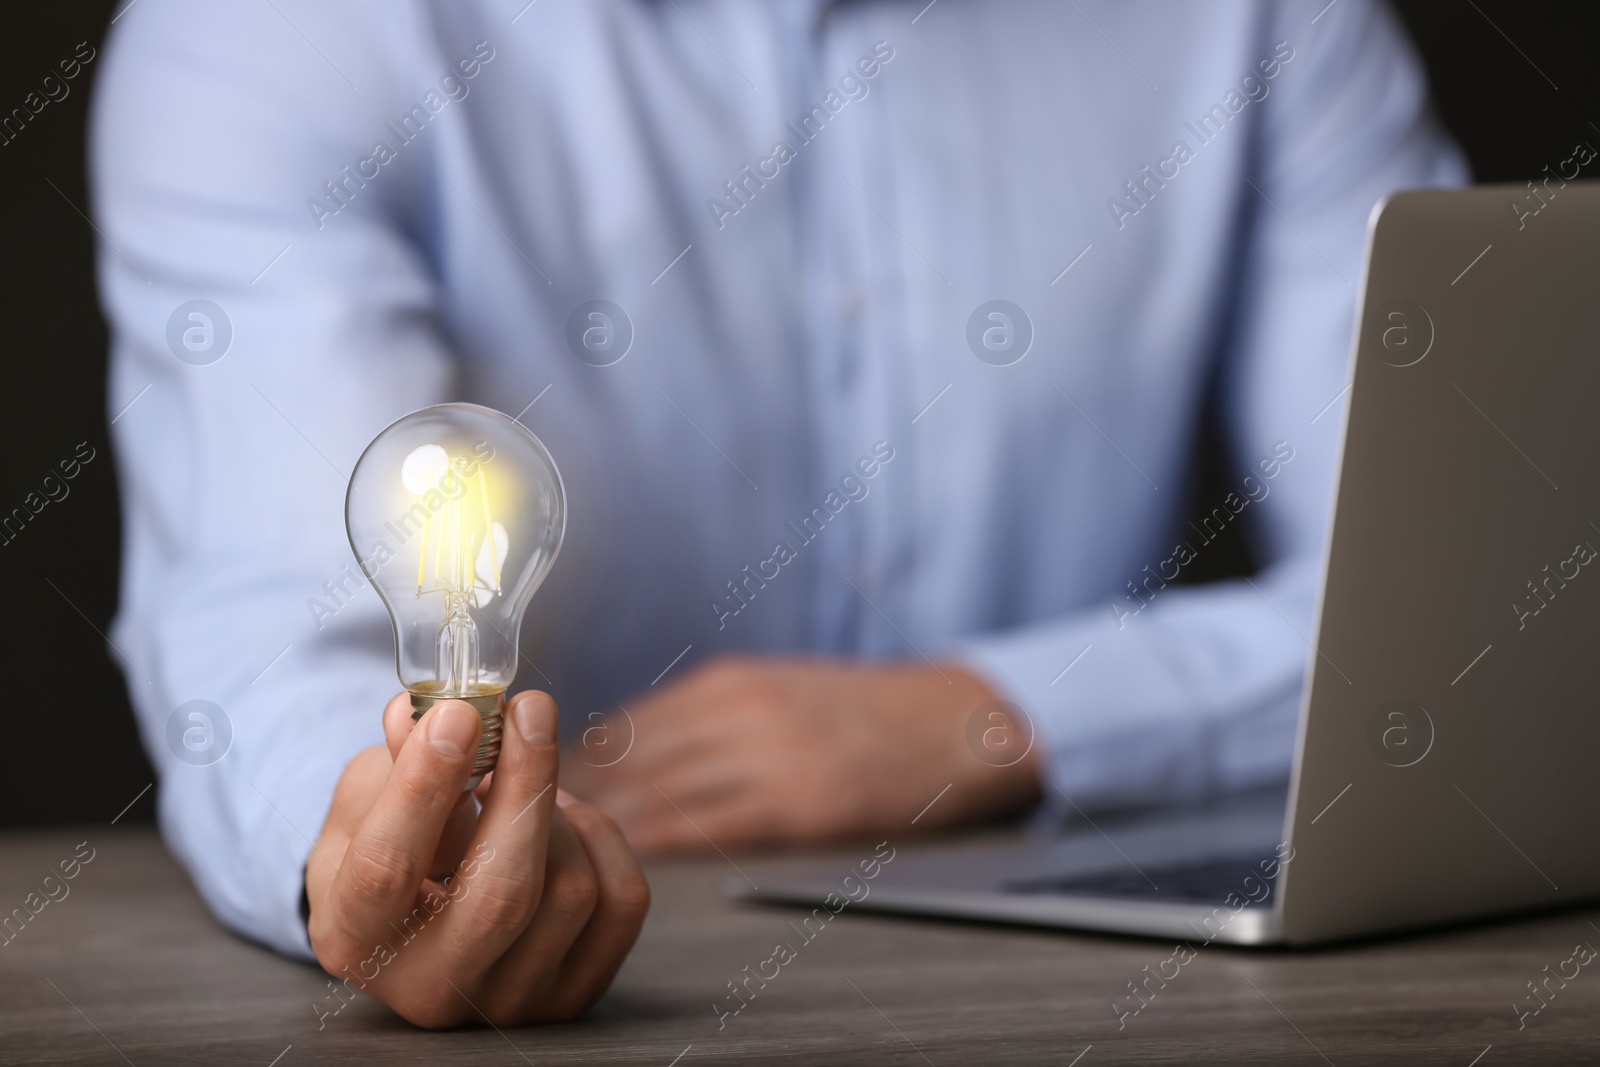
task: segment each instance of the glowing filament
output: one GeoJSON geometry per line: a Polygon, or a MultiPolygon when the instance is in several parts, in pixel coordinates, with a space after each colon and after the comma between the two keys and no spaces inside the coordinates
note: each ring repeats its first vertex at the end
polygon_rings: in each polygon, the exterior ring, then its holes
{"type": "Polygon", "coordinates": [[[464,602],[481,606],[501,591],[501,566],[508,547],[505,528],[494,519],[487,471],[483,465],[463,457],[449,459],[443,449],[434,444],[416,448],[403,466],[402,478],[408,490],[420,497],[426,516],[422,526],[416,578],[417,595],[438,591],[461,595],[464,602]]]}

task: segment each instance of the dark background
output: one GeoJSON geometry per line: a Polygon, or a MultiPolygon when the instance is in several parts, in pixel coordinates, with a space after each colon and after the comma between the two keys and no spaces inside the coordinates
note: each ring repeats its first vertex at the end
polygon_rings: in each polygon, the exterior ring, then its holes
{"type": "MultiPolygon", "coordinates": [[[[155,777],[141,750],[119,667],[102,636],[115,609],[120,535],[117,493],[107,435],[104,382],[106,334],[95,296],[83,155],[87,106],[100,59],[72,81],[68,98],[48,105],[13,142],[0,147],[0,311],[7,351],[10,434],[0,471],[0,516],[10,511],[85,440],[98,452],[60,502],[47,505],[0,554],[7,617],[0,631],[0,666],[7,684],[0,747],[0,827],[111,820],[155,777]]],[[[1471,0],[1405,0],[1397,5],[1425,57],[1442,119],[1466,149],[1478,181],[1526,181],[1565,157],[1580,139],[1600,145],[1600,4],[1471,0]]],[[[0,113],[7,113],[85,39],[97,48],[114,9],[110,0],[11,5],[0,45],[0,113]]],[[[1229,482],[1226,459],[1210,446],[1196,500],[1220,500],[1229,482]]],[[[1206,553],[1198,580],[1249,568],[1248,547],[1237,539],[1228,553],[1206,553]]],[[[153,813],[153,789],[134,803],[123,821],[149,820],[153,813]]]]}

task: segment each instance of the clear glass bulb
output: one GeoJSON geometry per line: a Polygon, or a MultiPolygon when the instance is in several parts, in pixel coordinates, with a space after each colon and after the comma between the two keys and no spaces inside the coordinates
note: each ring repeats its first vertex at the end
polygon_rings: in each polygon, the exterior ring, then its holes
{"type": "Polygon", "coordinates": [[[394,626],[398,677],[411,696],[414,719],[440,700],[462,698],[474,706],[485,721],[472,786],[495,765],[499,752],[505,693],[517,672],[519,635],[524,613],[559,552],[565,529],[565,496],[559,471],[543,443],[520,423],[498,411],[472,404],[450,403],[414,411],[386,427],[366,448],[352,473],[346,500],[346,523],[351,546],[387,608],[394,626]]]}

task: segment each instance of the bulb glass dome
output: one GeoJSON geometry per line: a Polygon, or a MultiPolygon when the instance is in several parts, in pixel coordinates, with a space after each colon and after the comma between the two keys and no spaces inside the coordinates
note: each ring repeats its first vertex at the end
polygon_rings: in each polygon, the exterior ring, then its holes
{"type": "Polygon", "coordinates": [[[468,698],[490,719],[482,698],[500,697],[515,678],[518,660],[518,638],[524,613],[559,552],[565,529],[565,497],[559,471],[544,444],[520,423],[497,411],[472,404],[452,403],[420,409],[391,424],[374,439],[357,462],[346,497],[346,524],[351,545],[393,620],[398,675],[419,714],[438,699],[468,698]]]}

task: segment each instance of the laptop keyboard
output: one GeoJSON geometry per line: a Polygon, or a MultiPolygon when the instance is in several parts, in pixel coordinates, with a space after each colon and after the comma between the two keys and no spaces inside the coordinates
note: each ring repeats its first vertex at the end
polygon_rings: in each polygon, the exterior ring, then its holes
{"type": "Polygon", "coordinates": [[[1004,889],[1011,893],[1104,897],[1117,899],[1224,905],[1232,893],[1236,906],[1240,901],[1270,906],[1275,893],[1275,879],[1262,874],[1263,868],[1274,870],[1275,856],[1240,856],[1163,866],[1136,869],[1130,864],[1116,869],[1089,874],[1047,875],[1004,883],[1004,889]]]}

